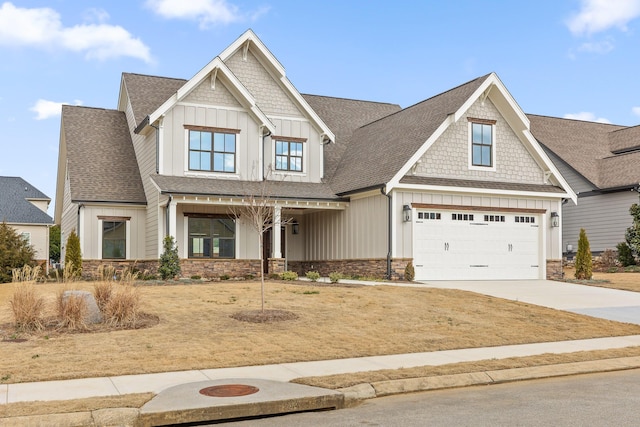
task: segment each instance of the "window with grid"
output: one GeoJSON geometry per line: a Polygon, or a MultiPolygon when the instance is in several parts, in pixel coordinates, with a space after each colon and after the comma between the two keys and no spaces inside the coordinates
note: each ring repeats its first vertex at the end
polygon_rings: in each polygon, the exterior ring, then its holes
{"type": "Polygon", "coordinates": [[[471,123],[472,131],[472,165],[477,166],[492,167],[493,165],[492,153],[493,139],[493,127],[491,124],[479,123],[471,123]]]}
{"type": "Polygon", "coordinates": [[[303,170],[303,142],[286,141],[276,140],[275,170],[285,171],[302,172],[303,170]]]}
{"type": "Polygon", "coordinates": [[[236,171],[236,134],[232,133],[214,132],[198,130],[189,130],[189,169],[197,171],[207,171],[233,173],[236,171]]]}
{"type": "Polygon", "coordinates": [[[189,216],[188,223],[188,244],[189,258],[235,258],[235,220],[227,217],[207,217],[189,216]]]}

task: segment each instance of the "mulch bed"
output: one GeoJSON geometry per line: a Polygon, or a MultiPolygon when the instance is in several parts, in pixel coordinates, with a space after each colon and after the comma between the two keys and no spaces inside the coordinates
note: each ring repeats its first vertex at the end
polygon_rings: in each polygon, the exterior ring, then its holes
{"type": "Polygon", "coordinates": [[[283,310],[269,309],[271,310],[248,310],[235,313],[230,316],[233,319],[245,322],[258,323],[270,323],[297,319],[299,317],[294,313],[289,311],[283,310]]]}

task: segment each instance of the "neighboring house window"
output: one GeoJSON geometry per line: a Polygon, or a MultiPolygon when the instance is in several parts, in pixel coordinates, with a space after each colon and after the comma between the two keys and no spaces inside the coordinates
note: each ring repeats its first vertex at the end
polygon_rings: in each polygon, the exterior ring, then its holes
{"type": "Polygon", "coordinates": [[[31,233],[27,232],[22,232],[21,235],[22,239],[29,245],[31,244],[31,233]]]}
{"type": "Polygon", "coordinates": [[[188,221],[188,244],[189,258],[235,258],[235,237],[236,231],[235,224],[235,220],[227,217],[207,217],[189,216],[188,221]]]}
{"type": "Polygon", "coordinates": [[[493,137],[493,125],[482,123],[472,123],[472,166],[481,166],[492,167],[493,165],[492,153],[493,137]]]}
{"type": "Polygon", "coordinates": [[[114,221],[102,220],[102,259],[126,259],[126,221],[114,221]]]}
{"type": "Polygon", "coordinates": [[[303,142],[297,141],[286,141],[276,140],[275,170],[285,171],[302,172],[303,170],[303,142]]]}
{"type": "Polygon", "coordinates": [[[196,171],[206,171],[232,173],[236,171],[236,139],[237,134],[234,130],[222,131],[212,131],[196,129],[189,129],[189,169],[196,171]]]}

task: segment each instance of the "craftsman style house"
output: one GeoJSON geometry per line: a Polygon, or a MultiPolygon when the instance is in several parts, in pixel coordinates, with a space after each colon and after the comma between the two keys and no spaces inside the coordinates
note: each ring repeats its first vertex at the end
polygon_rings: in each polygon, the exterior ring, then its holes
{"type": "Polygon", "coordinates": [[[156,268],[165,235],[176,237],[184,277],[258,274],[262,257],[269,272],[292,270],[302,274],[309,270],[401,278],[407,263],[413,261],[417,279],[534,279],[559,276],[562,256],[561,224],[563,201],[576,202],[575,194],[530,131],[530,121],[495,74],[485,75],[405,109],[389,104],[300,94],[286,77],[285,69],[250,29],[189,80],[124,73],[116,110],[64,105],[62,113],[55,221],[61,224],[64,240],[74,228],[79,235],[86,274],[103,264],[137,264],[139,268],[156,268]],[[273,231],[265,235],[265,253],[259,253],[258,236],[244,217],[231,217],[229,208],[245,204],[247,199],[267,187],[274,213],[273,231]]]}
{"type": "Polygon", "coordinates": [[[39,190],[20,177],[2,177],[0,179],[0,222],[5,222],[19,233],[34,249],[36,262],[43,265],[46,270],[49,262],[49,230],[53,223],[53,219],[46,213],[51,199],[39,190]]]}

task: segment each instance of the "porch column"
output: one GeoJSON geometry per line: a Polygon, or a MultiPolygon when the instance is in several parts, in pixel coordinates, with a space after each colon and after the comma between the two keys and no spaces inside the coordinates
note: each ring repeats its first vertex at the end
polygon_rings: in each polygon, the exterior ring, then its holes
{"type": "Polygon", "coordinates": [[[167,217],[168,224],[168,235],[172,236],[177,243],[177,236],[176,229],[177,231],[176,210],[176,203],[170,203],[168,207],[168,219],[167,217]]]}
{"type": "Polygon", "coordinates": [[[272,243],[272,258],[282,258],[281,243],[281,231],[280,233],[281,225],[281,206],[275,206],[274,209],[272,235],[273,236],[272,243]]]}

